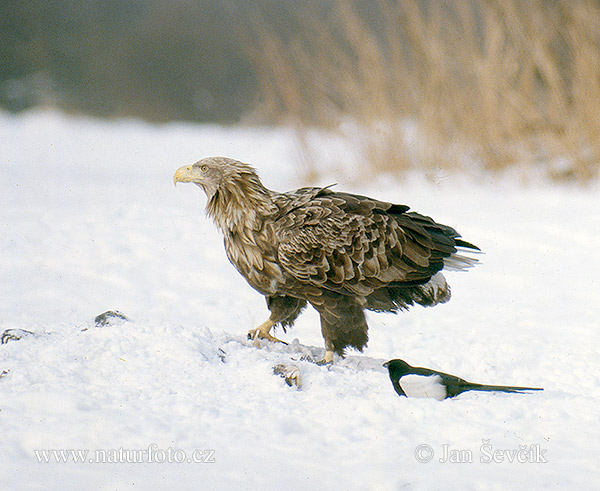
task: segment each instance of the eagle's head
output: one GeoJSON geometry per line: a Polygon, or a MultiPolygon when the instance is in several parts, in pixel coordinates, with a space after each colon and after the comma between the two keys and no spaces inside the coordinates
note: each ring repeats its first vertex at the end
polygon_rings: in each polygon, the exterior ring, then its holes
{"type": "Polygon", "coordinates": [[[259,215],[264,216],[275,211],[275,207],[271,198],[271,192],[262,185],[255,169],[250,165],[225,157],[209,157],[201,160],[191,165],[180,167],[174,175],[174,183],[181,182],[191,182],[202,188],[208,197],[207,212],[221,230],[231,230],[238,226],[255,227],[254,222],[259,215]]]}
{"type": "Polygon", "coordinates": [[[194,164],[180,167],[176,172],[174,176],[174,185],[178,182],[192,182],[202,188],[210,200],[218,191],[237,185],[245,185],[249,182],[260,183],[255,169],[249,165],[226,157],[209,157],[200,160],[194,164]]]}

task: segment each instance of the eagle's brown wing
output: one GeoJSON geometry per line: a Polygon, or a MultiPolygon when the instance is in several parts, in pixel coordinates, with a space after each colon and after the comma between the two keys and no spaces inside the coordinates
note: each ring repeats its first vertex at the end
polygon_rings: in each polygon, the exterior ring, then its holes
{"type": "Polygon", "coordinates": [[[427,282],[433,275],[444,267],[443,259],[455,253],[457,233],[452,228],[438,224],[429,218],[415,213],[407,213],[408,207],[378,201],[362,196],[334,192],[327,189],[317,190],[313,188],[311,193],[304,190],[303,197],[287,209],[275,222],[275,229],[279,239],[278,260],[284,271],[302,283],[346,295],[366,297],[382,286],[416,285],[427,282]]]}

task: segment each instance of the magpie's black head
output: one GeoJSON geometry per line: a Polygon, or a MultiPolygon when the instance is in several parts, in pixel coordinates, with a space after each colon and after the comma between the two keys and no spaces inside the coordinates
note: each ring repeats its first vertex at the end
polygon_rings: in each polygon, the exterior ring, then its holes
{"type": "Polygon", "coordinates": [[[387,368],[389,372],[389,374],[392,379],[397,379],[411,372],[413,367],[404,361],[399,359],[393,359],[383,364],[383,366],[387,368]]]}

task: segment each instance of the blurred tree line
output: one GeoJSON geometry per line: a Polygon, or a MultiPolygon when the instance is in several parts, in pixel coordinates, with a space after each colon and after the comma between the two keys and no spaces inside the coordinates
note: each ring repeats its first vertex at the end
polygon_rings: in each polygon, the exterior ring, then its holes
{"type": "Polygon", "coordinates": [[[369,172],[395,172],[412,167],[453,170],[470,161],[490,170],[501,170],[514,166],[546,167],[549,176],[586,181],[599,173],[600,158],[600,0],[289,0],[3,0],[0,4],[0,107],[14,112],[41,105],[106,117],[134,116],[153,121],[185,120],[224,123],[240,122],[284,123],[295,127],[317,166],[320,147],[309,140],[310,127],[340,133],[369,172]],[[407,121],[417,130],[419,146],[406,139],[407,121]]]}
{"type": "Polygon", "coordinates": [[[0,29],[3,37],[0,43],[0,106],[15,112],[36,105],[54,105],[69,111],[83,112],[103,116],[135,116],[157,121],[176,119],[227,122],[237,120],[255,101],[256,83],[253,69],[243,48],[241,30],[251,3],[213,0],[46,0],[3,0],[0,4],[0,29]]]}

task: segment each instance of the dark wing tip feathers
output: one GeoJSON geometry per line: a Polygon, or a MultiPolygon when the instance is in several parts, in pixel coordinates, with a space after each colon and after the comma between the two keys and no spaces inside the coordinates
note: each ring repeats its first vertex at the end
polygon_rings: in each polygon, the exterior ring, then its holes
{"type": "Polygon", "coordinates": [[[390,208],[387,211],[387,213],[394,214],[402,214],[408,211],[410,208],[409,206],[403,205],[392,204],[390,208]]]}
{"type": "Polygon", "coordinates": [[[454,240],[456,246],[471,249],[478,251],[481,251],[481,249],[475,245],[464,240],[459,238],[455,238],[454,240]]]}

